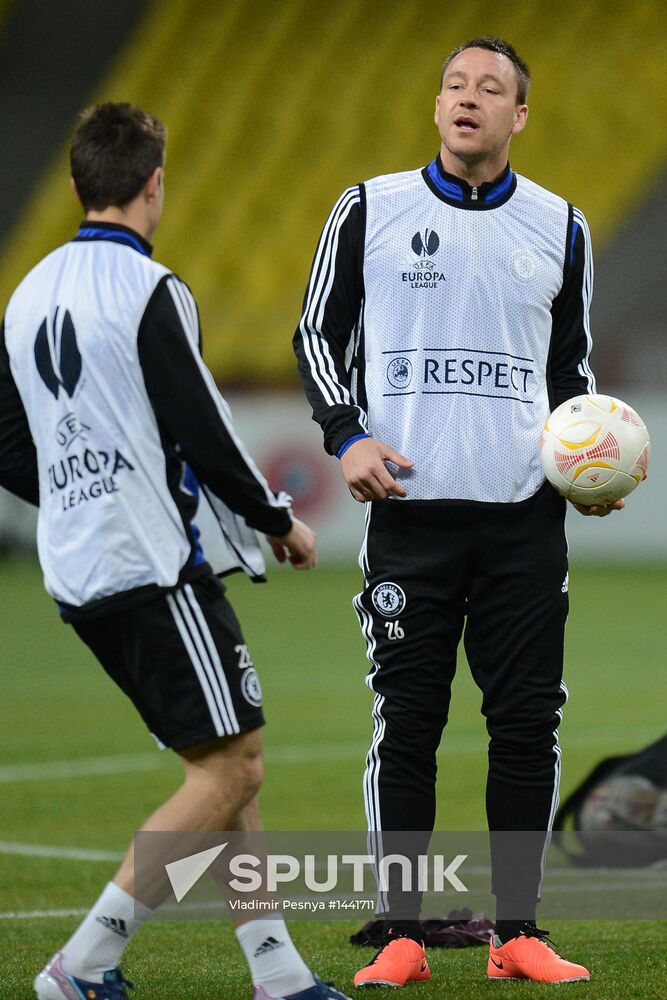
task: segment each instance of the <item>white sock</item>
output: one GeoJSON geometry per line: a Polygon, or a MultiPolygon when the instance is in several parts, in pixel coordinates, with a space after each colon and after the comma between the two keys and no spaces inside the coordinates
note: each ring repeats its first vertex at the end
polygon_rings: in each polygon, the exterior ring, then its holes
{"type": "Polygon", "coordinates": [[[79,927],[61,950],[64,970],[69,974],[86,981],[102,983],[105,972],[118,966],[122,952],[131,938],[153,911],[140,903],[113,882],[109,882],[79,927]]]}
{"type": "Polygon", "coordinates": [[[263,918],[249,921],[236,928],[236,935],[248,961],[254,986],[261,986],[270,997],[279,998],[314,986],[314,978],[293,943],[283,918],[277,916],[273,918],[263,918]]]}

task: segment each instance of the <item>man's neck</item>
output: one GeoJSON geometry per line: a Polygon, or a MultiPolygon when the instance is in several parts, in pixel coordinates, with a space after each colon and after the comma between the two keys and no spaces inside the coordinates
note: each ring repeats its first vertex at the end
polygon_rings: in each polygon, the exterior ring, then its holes
{"type": "Polygon", "coordinates": [[[149,243],[155,229],[150,225],[141,212],[136,210],[131,204],[127,209],[111,206],[101,211],[91,210],[86,213],[86,219],[90,222],[106,222],[124,226],[134,231],[149,243]]]}
{"type": "Polygon", "coordinates": [[[445,147],[441,145],[440,158],[444,171],[466,182],[472,187],[478,187],[485,183],[494,181],[503,171],[507,164],[507,150],[491,158],[472,162],[458,157],[453,154],[445,147]]]}

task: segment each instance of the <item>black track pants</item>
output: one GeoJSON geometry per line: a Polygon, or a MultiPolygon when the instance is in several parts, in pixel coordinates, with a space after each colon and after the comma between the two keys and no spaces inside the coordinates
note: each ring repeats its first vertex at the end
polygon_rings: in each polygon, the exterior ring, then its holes
{"type": "MultiPolygon", "coordinates": [[[[490,831],[549,831],[558,800],[560,757],[557,730],[566,694],[562,681],[564,627],[567,615],[567,554],[564,530],[565,502],[547,485],[526,503],[500,507],[413,504],[391,501],[372,504],[361,558],[368,586],[354,601],[372,665],[367,682],[375,693],[373,741],[367,759],[364,792],[370,830],[432,830],[435,817],[436,752],[447,720],[457,647],[462,636],[472,674],[483,695],[482,706],[490,739],[486,807],[490,831]]],[[[503,863],[494,863],[493,890],[499,898],[538,898],[541,856],[523,858],[521,879],[503,863]]],[[[446,788],[443,815],[446,828],[446,788]]]]}

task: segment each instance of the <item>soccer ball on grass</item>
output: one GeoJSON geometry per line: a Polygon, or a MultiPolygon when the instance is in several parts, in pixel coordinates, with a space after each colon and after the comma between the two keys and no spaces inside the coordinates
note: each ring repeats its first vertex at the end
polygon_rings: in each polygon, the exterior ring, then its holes
{"type": "Polygon", "coordinates": [[[579,395],[563,403],[552,412],[545,425],[541,441],[541,460],[547,480],[566,498],[582,505],[606,505],[626,496],[646,477],[650,453],[650,443],[646,426],[636,412],[624,402],[610,395],[579,395]]]}

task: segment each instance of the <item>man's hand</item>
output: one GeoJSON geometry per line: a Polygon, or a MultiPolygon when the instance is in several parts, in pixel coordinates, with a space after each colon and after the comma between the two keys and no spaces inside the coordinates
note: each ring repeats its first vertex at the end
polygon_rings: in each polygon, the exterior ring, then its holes
{"type": "Polygon", "coordinates": [[[276,537],[267,535],[266,537],[278,562],[283,563],[287,558],[295,569],[309,569],[315,566],[317,562],[316,543],[316,533],[300,520],[294,519],[290,532],[286,536],[276,537]]]}
{"type": "Polygon", "coordinates": [[[353,497],[360,502],[384,499],[391,495],[405,497],[407,493],[403,486],[395,480],[385,466],[385,461],[389,461],[401,468],[412,468],[414,463],[386,444],[371,438],[363,438],[350,446],[344,453],[340,460],[342,471],[353,497]]]}
{"type": "Polygon", "coordinates": [[[611,504],[605,505],[595,505],[587,506],[570,501],[575,509],[584,516],[590,516],[605,517],[613,511],[623,509],[625,505],[624,499],[620,499],[611,504]]]}

